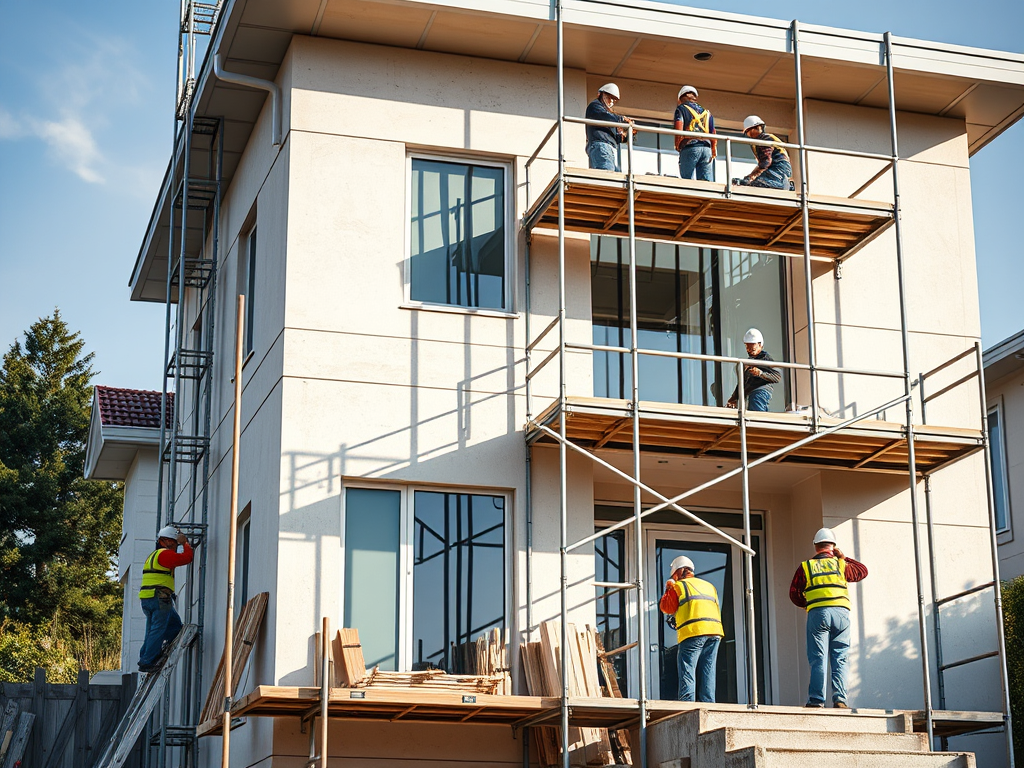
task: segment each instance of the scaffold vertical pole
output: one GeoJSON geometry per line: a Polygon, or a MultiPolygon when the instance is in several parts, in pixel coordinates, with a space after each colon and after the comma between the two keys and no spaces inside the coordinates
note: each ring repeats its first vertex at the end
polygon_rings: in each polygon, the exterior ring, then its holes
{"type": "Polygon", "coordinates": [[[917,591],[919,635],[923,683],[923,700],[929,749],[934,748],[933,708],[930,679],[930,665],[927,638],[923,572],[917,490],[917,474],[913,414],[912,382],[910,369],[909,342],[905,270],[902,233],[899,176],[899,158],[891,33],[886,31],[884,38],[892,162],[893,192],[894,200],[893,211],[895,235],[899,298],[906,415],[906,436],[908,452],[908,469],[912,527],[917,591]]]}
{"type": "Polygon", "coordinates": [[[980,341],[975,341],[975,347],[978,370],[979,398],[988,508],[989,516],[989,534],[992,565],[995,616],[998,644],[1003,715],[1009,768],[1015,768],[1012,717],[1006,650],[1005,628],[1001,590],[994,491],[991,467],[991,446],[987,418],[987,403],[982,345],[980,341]]]}
{"type": "Polygon", "coordinates": [[[565,190],[564,89],[564,38],[561,0],[554,0],[556,17],[557,142],[558,148],[558,278],[559,376],[559,455],[560,569],[560,671],[561,675],[560,710],[562,761],[563,768],[570,768],[569,744],[568,667],[568,637],[567,596],[568,581],[567,522],[567,436],[566,413],[567,400],[566,321],[565,218],[564,194],[565,190]]]}
{"type": "MultiPolygon", "coordinates": [[[[748,665],[749,685],[748,706],[755,710],[758,706],[755,614],[753,584],[753,554],[744,551],[744,595],[746,607],[746,649],[748,665]]],[[[744,542],[748,547],[752,547],[749,477],[749,466],[747,442],[747,410],[745,378],[745,368],[741,363],[737,365],[738,385],[738,417],[740,436],[741,465],[744,542]]]]}
{"type": "Polygon", "coordinates": [[[811,416],[813,431],[817,433],[819,426],[819,403],[817,385],[816,356],[811,258],[808,186],[808,168],[805,131],[805,121],[801,58],[799,46],[799,21],[793,20],[791,26],[791,32],[794,61],[796,109],[796,116],[799,150],[801,187],[800,192],[803,250],[805,303],[806,312],[809,376],[811,400],[811,416]]]}
{"type": "Polygon", "coordinates": [[[633,485],[634,538],[636,549],[636,565],[638,676],[639,738],[640,766],[646,766],[646,712],[647,704],[646,657],[647,651],[646,632],[647,610],[644,582],[644,550],[642,533],[641,467],[638,329],[635,209],[634,143],[632,129],[627,125],[627,177],[630,329],[631,394],[630,398],[632,429],[633,476],[636,481],[633,485]]]}
{"type": "MultiPolygon", "coordinates": [[[[533,510],[532,479],[532,445],[526,441],[525,449],[524,505],[525,510],[525,544],[526,548],[525,571],[525,639],[527,643],[532,642],[533,618],[532,600],[533,510]]],[[[531,316],[531,269],[532,231],[526,231],[525,236],[524,271],[525,284],[524,297],[525,348],[526,371],[531,371],[532,357],[530,345],[532,341],[531,316]]],[[[525,379],[526,423],[532,422],[532,379],[528,377],[525,379]]],[[[523,732],[525,737],[528,729],[523,732]]]]}

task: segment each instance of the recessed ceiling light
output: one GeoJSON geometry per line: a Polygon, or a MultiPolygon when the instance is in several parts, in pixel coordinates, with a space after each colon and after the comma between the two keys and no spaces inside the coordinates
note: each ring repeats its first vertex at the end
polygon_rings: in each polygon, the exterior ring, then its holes
{"type": "Polygon", "coordinates": [[[694,54],[693,58],[698,61],[704,62],[709,60],[713,58],[713,53],[709,52],[699,52],[694,54]]]}
{"type": "Polygon", "coordinates": [[[668,460],[658,460],[657,464],[667,464],[668,462],[668,460]]]}

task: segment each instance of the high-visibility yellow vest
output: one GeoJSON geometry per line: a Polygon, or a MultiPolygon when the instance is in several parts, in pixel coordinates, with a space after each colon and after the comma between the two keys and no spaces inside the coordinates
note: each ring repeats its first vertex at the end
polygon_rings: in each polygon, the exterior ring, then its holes
{"type": "Polygon", "coordinates": [[[156,587],[164,587],[173,592],[175,588],[175,581],[173,573],[173,569],[164,567],[158,563],[159,554],[165,550],[161,548],[154,551],[146,560],[143,567],[142,585],[139,594],[140,600],[156,596],[156,587]]]}
{"type": "Polygon", "coordinates": [[[675,615],[678,642],[681,642],[691,637],[709,635],[724,637],[716,587],[709,582],[695,577],[691,577],[673,582],[679,602],[675,615]]]}
{"type": "Polygon", "coordinates": [[[845,577],[846,561],[835,557],[810,559],[802,563],[806,584],[804,591],[807,611],[819,607],[842,607],[850,610],[851,605],[848,593],[848,583],[845,577]]]}
{"type": "Polygon", "coordinates": [[[697,112],[691,105],[685,102],[682,106],[690,113],[691,117],[687,122],[684,130],[692,132],[709,133],[710,121],[710,111],[705,108],[702,113],[697,112]]]}
{"type": "Polygon", "coordinates": [[[773,152],[772,159],[773,164],[783,159],[790,163],[790,159],[787,151],[785,147],[781,146],[781,139],[774,135],[763,131],[761,135],[755,138],[778,143],[772,147],[773,152]]]}

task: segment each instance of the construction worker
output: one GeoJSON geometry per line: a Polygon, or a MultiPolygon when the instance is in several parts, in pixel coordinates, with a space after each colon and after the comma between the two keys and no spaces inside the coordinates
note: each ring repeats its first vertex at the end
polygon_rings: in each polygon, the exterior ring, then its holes
{"type": "Polygon", "coordinates": [[[713,584],[694,576],[694,565],[691,559],[681,554],[670,563],[671,575],[659,604],[660,610],[673,618],[670,622],[677,631],[678,700],[697,701],[714,703],[716,693],[716,661],[721,639],[724,635],[717,592],[713,584]]]}
{"type": "MultiPolygon", "coordinates": [[[[586,125],[586,131],[589,168],[614,171],[621,170],[617,161],[618,146],[626,137],[626,129],[609,126],[586,125]]],[[[600,88],[596,99],[588,105],[585,115],[586,119],[620,123],[631,127],[633,123],[632,119],[614,113],[615,104],[620,100],[620,93],[616,83],[607,83],[600,88]]]]}
{"type": "MultiPolygon", "coordinates": [[[[747,402],[747,410],[751,411],[768,412],[772,394],[772,385],[781,381],[781,373],[776,369],[770,367],[744,366],[744,386],[747,402]]],[[[743,340],[749,358],[771,362],[772,358],[763,348],[763,336],[757,328],[751,328],[746,331],[743,340]]],[[[739,390],[738,385],[726,405],[731,408],[736,408],[739,396],[739,390]]]]}
{"type": "MultiPolygon", "coordinates": [[[[740,180],[739,184],[756,187],[782,189],[790,189],[790,181],[792,174],[792,167],[786,148],[778,146],[751,145],[758,166],[749,174],[740,180]]],[[[759,116],[751,115],[744,119],[743,132],[749,138],[782,143],[780,138],[765,131],[765,123],[759,116]]]]}
{"type": "MultiPolygon", "coordinates": [[[[680,178],[693,179],[696,172],[696,180],[713,181],[713,162],[717,154],[717,141],[713,139],[701,139],[675,136],[675,147],[679,154],[680,178]]],[[[674,130],[712,134],[716,133],[714,119],[709,110],[697,103],[698,92],[694,86],[685,85],[679,90],[674,118],[674,130]]]]}
{"type": "Polygon", "coordinates": [[[867,567],[851,558],[846,558],[836,544],[835,534],[828,528],[821,528],[812,539],[817,554],[798,567],[790,586],[790,599],[798,607],[806,608],[807,614],[806,637],[808,658],[811,674],[806,708],[823,708],[826,698],[826,661],[830,666],[834,708],[847,709],[846,668],[850,642],[850,602],[847,583],[861,581],[868,575],[867,567]]]}
{"type": "Polygon", "coordinates": [[[139,672],[148,673],[158,670],[163,662],[162,653],[163,647],[174,639],[182,627],[182,622],[174,607],[175,591],[174,568],[192,563],[193,551],[186,537],[173,526],[168,525],[160,529],[157,536],[157,548],[147,558],[143,567],[142,584],[139,594],[146,619],[146,632],[138,664],[139,672]]]}

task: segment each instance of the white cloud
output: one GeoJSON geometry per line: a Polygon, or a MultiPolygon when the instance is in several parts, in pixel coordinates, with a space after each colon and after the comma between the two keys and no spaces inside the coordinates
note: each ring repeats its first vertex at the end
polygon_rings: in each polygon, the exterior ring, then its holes
{"type": "Polygon", "coordinates": [[[15,139],[23,136],[27,133],[24,125],[6,110],[0,106],[0,139],[15,139]]]}
{"type": "Polygon", "coordinates": [[[46,142],[53,154],[84,181],[92,183],[101,183],[105,181],[95,167],[102,159],[91,132],[77,117],[67,116],[59,121],[36,121],[33,127],[35,134],[46,142]]]}

